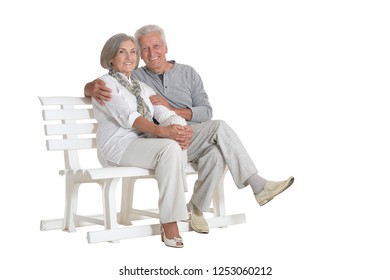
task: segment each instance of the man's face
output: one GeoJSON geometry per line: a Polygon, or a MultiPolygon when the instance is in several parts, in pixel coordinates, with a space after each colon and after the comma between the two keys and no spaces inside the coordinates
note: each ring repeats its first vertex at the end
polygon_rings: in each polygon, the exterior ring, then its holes
{"type": "Polygon", "coordinates": [[[167,63],[166,58],[167,48],[164,43],[161,39],[159,33],[155,32],[149,34],[145,36],[140,37],[139,40],[141,55],[142,60],[144,61],[146,65],[152,72],[159,73],[164,71],[167,63]]]}

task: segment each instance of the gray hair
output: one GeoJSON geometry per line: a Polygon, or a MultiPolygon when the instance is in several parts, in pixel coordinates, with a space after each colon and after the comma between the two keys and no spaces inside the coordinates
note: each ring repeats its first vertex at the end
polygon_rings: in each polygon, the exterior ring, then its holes
{"type": "Polygon", "coordinates": [[[133,42],[136,47],[137,57],[136,68],[138,67],[139,57],[138,49],[137,44],[135,38],[124,33],[120,33],[115,35],[108,39],[103,48],[101,52],[100,63],[102,67],[109,70],[113,68],[112,67],[111,60],[114,58],[118,51],[121,43],[125,41],[130,40],[133,42]]]}
{"type": "Polygon", "coordinates": [[[159,33],[160,37],[166,47],[167,45],[166,40],[165,33],[163,29],[157,25],[146,25],[140,28],[136,31],[134,36],[138,43],[139,43],[139,41],[140,37],[145,36],[151,33],[159,33]]]}

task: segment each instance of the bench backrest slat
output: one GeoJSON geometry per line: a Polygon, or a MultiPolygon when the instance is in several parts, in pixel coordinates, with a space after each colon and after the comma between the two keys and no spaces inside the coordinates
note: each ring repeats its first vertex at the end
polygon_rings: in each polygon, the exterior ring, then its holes
{"type": "Polygon", "coordinates": [[[64,155],[65,169],[81,169],[78,151],[82,149],[91,149],[96,148],[96,136],[97,124],[93,114],[91,99],[83,97],[38,97],[43,106],[42,115],[45,125],[45,134],[48,138],[45,143],[48,151],[63,151],[64,155]]]}
{"type": "Polygon", "coordinates": [[[45,132],[46,136],[57,135],[68,135],[87,134],[92,134],[96,133],[97,128],[97,124],[95,123],[78,123],[76,124],[46,124],[45,127],[45,132]]]}
{"type": "Polygon", "coordinates": [[[89,149],[96,148],[96,139],[94,138],[86,138],[84,139],[77,138],[73,139],[52,139],[46,140],[47,145],[47,149],[50,151],[68,150],[72,150],[89,149]]]}
{"type": "Polygon", "coordinates": [[[86,97],[65,97],[55,96],[53,97],[39,97],[39,99],[42,105],[46,106],[51,105],[87,105],[91,104],[91,99],[86,97]]]}
{"type": "Polygon", "coordinates": [[[62,110],[54,109],[51,109],[47,110],[43,110],[43,118],[45,121],[60,120],[77,120],[94,119],[93,110],[91,109],[60,109],[62,110]]]}

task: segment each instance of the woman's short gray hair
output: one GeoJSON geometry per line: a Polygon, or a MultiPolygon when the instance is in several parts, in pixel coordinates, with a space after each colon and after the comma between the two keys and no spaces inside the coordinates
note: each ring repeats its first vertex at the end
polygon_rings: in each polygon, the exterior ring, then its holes
{"type": "Polygon", "coordinates": [[[134,36],[138,43],[140,38],[140,37],[145,36],[151,33],[159,33],[160,37],[166,47],[167,45],[166,40],[165,33],[163,29],[157,25],[146,25],[140,28],[136,31],[134,36]]]}
{"type": "MultiPolygon", "coordinates": [[[[111,62],[113,58],[114,58],[118,51],[121,43],[125,41],[130,40],[133,42],[137,50],[137,44],[135,38],[124,33],[120,33],[115,35],[108,39],[103,48],[101,52],[100,62],[102,67],[106,69],[111,70],[112,68],[112,64],[111,62]]],[[[136,68],[137,68],[139,60],[138,49],[137,51],[137,59],[136,68]]]]}

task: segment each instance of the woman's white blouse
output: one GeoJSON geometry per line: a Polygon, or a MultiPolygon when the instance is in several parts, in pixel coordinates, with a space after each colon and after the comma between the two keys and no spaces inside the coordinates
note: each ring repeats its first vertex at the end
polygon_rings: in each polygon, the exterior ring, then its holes
{"type": "MultiPolygon", "coordinates": [[[[95,117],[98,123],[98,127],[96,135],[98,156],[100,163],[104,166],[115,165],[119,163],[126,149],[134,139],[141,137],[145,137],[145,134],[133,128],[133,123],[140,115],[137,111],[137,106],[136,97],[132,94],[115,79],[108,74],[98,78],[104,81],[106,86],[112,90],[112,97],[110,101],[106,101],[103,106],[98,103],[95,98],[92,99],[93,109],[95,117]]],[[[141,95],[148,106],[153,117],[161,124],[173,115],[180,119],[182,125],[186,125],[185,120],[179,117],[163,105],[153,106],[148,98],[156,93],[151,88],[140,81],[141,95]]]]}

